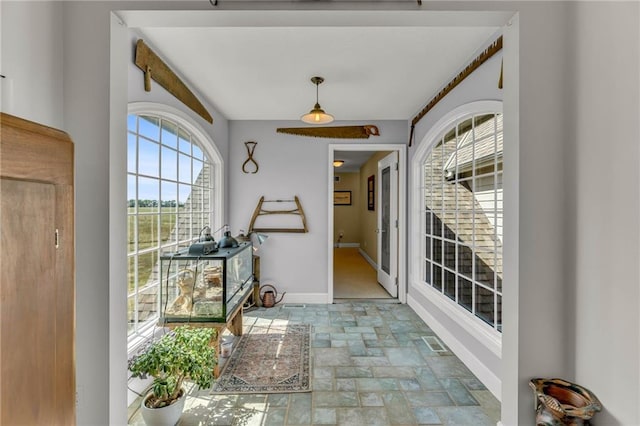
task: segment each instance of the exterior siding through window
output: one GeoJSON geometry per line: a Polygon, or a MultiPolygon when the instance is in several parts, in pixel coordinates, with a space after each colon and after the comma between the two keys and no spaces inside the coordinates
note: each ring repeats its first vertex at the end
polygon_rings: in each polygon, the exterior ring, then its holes
{"type": "Polygon", "coordinates": [[[459,121],[440,139],[426,155],[422,171],[422,190],[424,203],[423,220],[423,276],[424,282],[498,331],[502,331],[502,288],[503,192],[502,187],[503,153],[503,137],[502,114],[481,114],[459,121]]]}

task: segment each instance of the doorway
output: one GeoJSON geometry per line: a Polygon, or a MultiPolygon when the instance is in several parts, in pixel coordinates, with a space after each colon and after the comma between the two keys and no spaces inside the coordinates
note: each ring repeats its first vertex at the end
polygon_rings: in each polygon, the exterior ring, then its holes
{"type": "Polygon", "coordinates": [[[406,146],[391,144],[329,145],[329,161],[328,186],[329,190],[328,233],[328,303],[343,299],[370,299],[406,302],[405,254],[401,236],[405,231],[405,177],[406,146]],[[334,167],[333,161],[343,160],[342,166],[334,167]]]}
{"type": "Polygon", "coordinates": [[[388,293],[394,298],[398,296],[397,256],[398,238],[397,226],[398,222],[398,184],[398,164],[396,152],[391,152],[377,163],[377,179],[379,183],[377,190],[377,226],[376,230],[377,252],[377,280],[388,293]]]}

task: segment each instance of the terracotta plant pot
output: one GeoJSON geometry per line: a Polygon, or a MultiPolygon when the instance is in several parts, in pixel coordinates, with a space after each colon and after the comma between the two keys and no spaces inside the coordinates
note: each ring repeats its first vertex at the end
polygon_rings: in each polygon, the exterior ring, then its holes
{"type": "Polygon", "coordinates": [[[186,397],[186,391],[182,388],[182,394],[174,403],[165,407],[157,408],[150,408],[146,407],[145,403],[148,398],[152,396],[148,393],[143,399],[141,404],[142,416],[146,424],[150,426],[175,426],[178,422],[182,414],[185,405],[186,397]]]}
{"type": "Polygon", "coordinates": [[[565,425],[576,426],[589,425],[592,417],[603,408],[596,396],[586,388],[562,379],[547,379],[537,378],[531,380],[529,384],[534,391],[536,398],[536,426],[556,426],[565,425]]]}

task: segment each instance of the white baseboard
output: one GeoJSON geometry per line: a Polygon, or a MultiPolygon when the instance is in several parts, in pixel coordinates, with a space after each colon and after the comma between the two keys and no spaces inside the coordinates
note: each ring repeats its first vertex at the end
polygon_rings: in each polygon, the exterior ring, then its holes
{"type": "Polygon", "coordinates": [[[417,301],[411,294],[407,294],[407,303],[420,317],[442,340],[454,353],[477,377],[498,400],[501,401],[501,380],[484,364],[456,337],[451,333],[438,321],[421,305],[417,301]]]}
{"type": "Polygon", "coordinates": [[[361,244],[357,243],[337,243],[333,245],[336,248],[359,248],[361,244]]]}
{"type": "Polygon", "coordinates": [[[283,298],[281,303],[288,304],[322,304],[333,303],[328,298],[328,293],[291,293],[287,292],[283,298]]]}
{"type": "Polygon", "coordinates": [[[365,251],[360,248],[359,251],[359,252],[372,267],[377,270],[377,263],[372,260],[367,254],[365,251]]]}

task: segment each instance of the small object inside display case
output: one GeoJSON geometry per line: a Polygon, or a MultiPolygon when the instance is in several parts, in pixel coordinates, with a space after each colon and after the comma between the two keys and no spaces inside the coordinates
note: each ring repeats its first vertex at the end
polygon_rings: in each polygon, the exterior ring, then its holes
{"type": "Polygon", "coordinates": [[[161,283],[160,301],[161,311],[160,324],[187,322],[209,322],[226,323],[239,305],[253,289],[252,252],[251,243],[245,242],[236,247],[225,248],[205,255],[197,255],[189,254],[188,250],[176,253],[165,254],[160,257],[161,283]]]}

